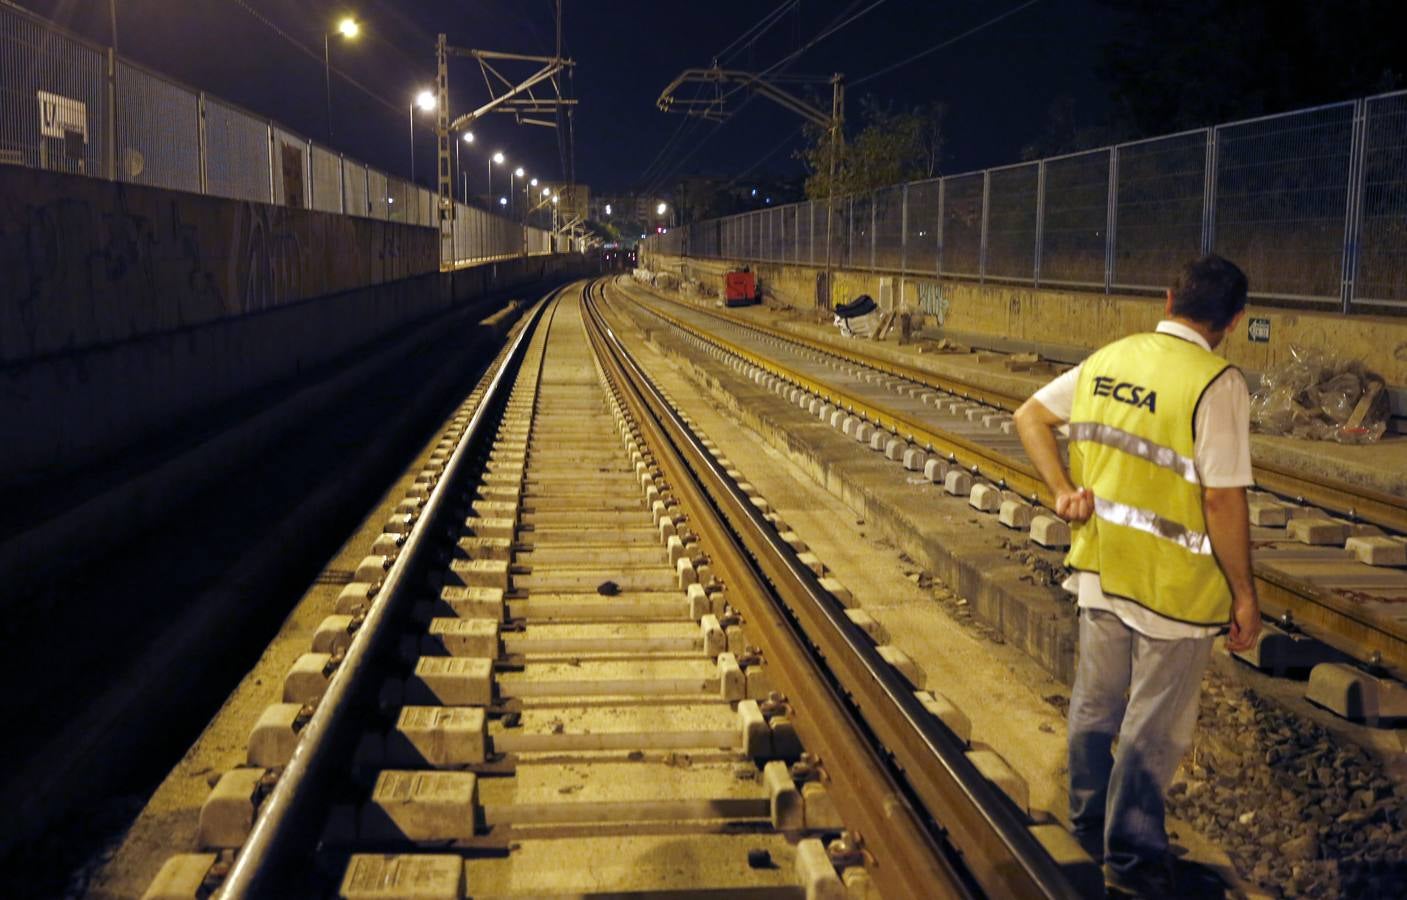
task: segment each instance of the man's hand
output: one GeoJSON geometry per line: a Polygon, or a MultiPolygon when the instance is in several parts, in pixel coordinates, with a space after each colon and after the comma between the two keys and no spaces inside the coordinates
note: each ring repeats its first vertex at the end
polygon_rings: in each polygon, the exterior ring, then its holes
{"type": "Polygon", "coordinates": [[[1084,522],[1092,516],[1094,511],[1094,496],[1091,490],[1087,488],[1080,488],[1066,491],[1062,491],[1057,494],[1055,508],[1057,515],[1070,522],[1084,522]]]}
{"type": "Polygon", "coordinates": [[[1226,643],[1228,651],[1241,652],[1250,649],[1254,644],[1262,626],[1257,597],[1253,594],[1247,595],[1243,594],[1233,597],[1232,620],[1226,643]]]}

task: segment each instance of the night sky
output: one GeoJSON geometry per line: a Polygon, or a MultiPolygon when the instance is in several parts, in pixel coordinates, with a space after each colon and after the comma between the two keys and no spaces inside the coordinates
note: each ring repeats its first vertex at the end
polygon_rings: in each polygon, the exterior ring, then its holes
{"type": "MultiPolygon", "coordinates": [[[[554,37],[551,0],[350,0],[346,4],[304,0],[117,0],[120,50],[133,60],[278,121],[321,142],[327,138],[321,38],[347,12],[359,18],[364,32],[354,43],[332,37],[332,64],[379,96],[372,98],[333,73],[334,147],[402,177],[410,173],[407,105],[417,91],[432,84],[435,33],[445,31],[454,45],[536,54],[550,53],[554,37]],[[294,47],[289,37],[315,52],[312,57],[294,47]],[[247,10],[253,9],[288,36],[262,22],[247,10]]],[[[662,88],[683,68],[704,66],[781,0],[717,0],[711,3],[565,0],[566,52],[578,62],[569,84],[580,105],[575,124],[576,177],[597,191],[636,188],[648,166],[663,182],[686,173],[799,175],[792,158],[800,120],[759,98],[723,126],[691,125],[663,158],[659,153],[680,126],[681,116],[659,112],[654,104],[662,88]],[[702,142],[696,153],[680,165],[678,158],[702,142]]],[[[946,49],[852,89],[847,98],[853,116],[863,93],[904,105],[940,100],[949,104],[947,173],[1009,162],[1040,132],[1054,97],[1073,97],[1080,124],[1101,125],[1108,113],[1107,91],[1097,75],[1101,47],[1119,27],[1113,15],[1094,0],[1044,0],[946,49]]],[[[1018,0],[888,0],[790,64],[791,74],[822,75],[841,71],[852,82],[1019,5],[1018,0]]],[[[536,176],[561,178],[557,134],[551,129],[515,125],[509,116],[496,115],[474,127],[479,140],[464,161],[476,190],[483,190],[485,150],[500,149],[536,176]]],[[[763,69],[839,19],[868,7],[873,0],[803,0],[773,28],[728,64],[763,69]]],[[[88,37],[107,44],[107,4],[101,0],[21,0],[21,4],[88,37]]],[[[473,60],[451,61],[451,103],[456,116],[487,100],[485,85],[473,60]]],[[[425,115],[416,131],[416,173],[427,186],[434,167],[432,120],[425,115]]]]}

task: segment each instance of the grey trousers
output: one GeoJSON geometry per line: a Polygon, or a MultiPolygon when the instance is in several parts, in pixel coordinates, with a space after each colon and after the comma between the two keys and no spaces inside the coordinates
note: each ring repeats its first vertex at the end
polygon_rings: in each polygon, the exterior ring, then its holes
{"type": "Polygon", "coordinates": [[[1102,610],[1081,609],[1079,621],[1079,659],[1069,713],[1070,816],[1077,836],[1086,846],[1102,832],[1106,866],[1125,873],[1144,863],[1161,863],[1168,849],[1164,825],[1164,794],[1174,772],[1189,746],[1196,721],[1201,679],[1209,659],[1214,637],[1173,640],[1152,640],[1127,627],[1116,615],[1102,610]],[[1111,751],[1117,735],[1118,756],[1111,751]]]}

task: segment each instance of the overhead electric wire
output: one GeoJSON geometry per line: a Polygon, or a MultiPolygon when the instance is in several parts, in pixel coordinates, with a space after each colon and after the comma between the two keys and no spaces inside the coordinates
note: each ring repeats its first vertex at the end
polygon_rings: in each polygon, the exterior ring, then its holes
{"type": "Polygon", "coordinates": [[[1025,0],[1027,1],[983,22],[963,32],[915,54],[851,82],[852,88],[887,74],[981,31],[1042,1],[1040,0],[1025,0]]]}

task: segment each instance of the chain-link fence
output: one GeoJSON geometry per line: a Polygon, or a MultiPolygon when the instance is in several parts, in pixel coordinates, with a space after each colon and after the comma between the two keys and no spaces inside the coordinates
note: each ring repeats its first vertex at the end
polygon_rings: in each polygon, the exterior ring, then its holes
{"type": "MultiPolygon", "coordinates": [[[[1247,271],[1253,298],[1295,305],[1367,312],[1407,306],[1407,92],[1397,92],[1040,160],[880,189],[869,193],[770,209],[672,230],[667,244],[688,255],[806,264],[931,276],[1114,290],[1161,291],[1173,281],[1181,263],[1204,252],[1219,252],[1247,271]],[[722,235],[719,243],[695,237],[706,233],[722,235]]],[[[647,251],[667,246],[658,236],[647,240],[647,251]]]]}
{"type": "MultiPolygon", "coordinates": [[[[15,165],[237,199],[439,228],[436,193],[378,171],[321,146],[272,121],[174,81],[67,32],[47,20],[0,0],[0,165],[15,165]]],[[[443,241],[447,265],[553,251],[553,232],[456,203],[451,240],[443,241]]]]}

